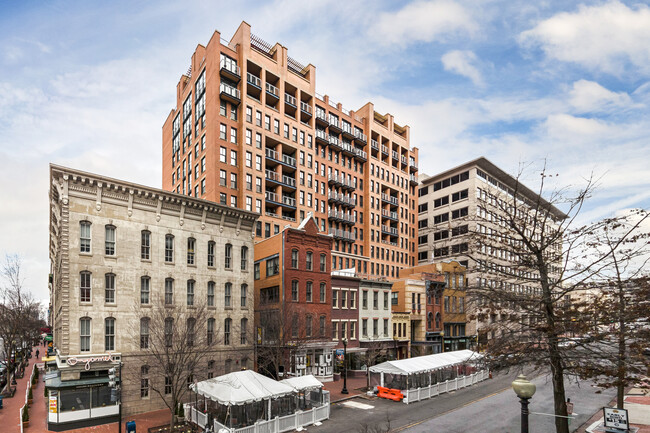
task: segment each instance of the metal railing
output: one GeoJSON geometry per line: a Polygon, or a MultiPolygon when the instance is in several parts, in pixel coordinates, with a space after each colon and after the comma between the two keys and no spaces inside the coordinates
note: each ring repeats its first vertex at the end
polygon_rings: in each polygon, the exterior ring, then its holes
{"type": "Polygon", "coordinates": [[[261,79],[258,77],[249,72],[247,72],[247,79],[248,83],[252,84],[256,86],[261,89],[261,79]]]}
{"type": "Polygon", "coordinates": [[[387,209],[382,209],[382,215],[385,217],[397,220],[398,218],[398,213],[393,211],[385,210],[387,209]]]}
{"type": "Polygon", "coordinates": [[[287,93],[285,93],[285,103],[289,104],[293,106],[297,106],[296,103],[296,98],[293,96],[287,93]]]}
{"type": "Polygon", "coordinates": [[[289,206],[295,207],[296,203],[296,199],[291,197],[285,196],[283,196],[282,199],[282,203],[289,206]]]}
{"type": "Polygon", "coordinates": [[[357,139],[364,142],[365,144],[367,141],[367,136],[358,130],[355,129],[354,133],[355,139],[357,139]]]}
{"type": "Polygon", "coordinates": [[[296,159],[288,155],[283,154],[282,157],[282,162],[293,167],[296,167],[296,159]]]}
{"type": "Polygon", "coordinates": [[[226,59],[222,59],[220,62],[220,68],[228,71],[238,76],[241,76],[240,68],[237,64],[232,61],[226,61],[226,59]]]}
{"type": "Polygon", "coordinates": [[[303,101],[301,101],[300,104],[300,108],[302,111],[307,113],[311,115],[312,111],[311,105],[303,101]]]}
{"type": "Polygon", "coordinates": [[[269,83],[265,83],[266,92],[271,94],[278,98],[279,98],[279,89],[275,86],[269,83]]]}
{"type": "Polygon", "coordinates": [[[371,140],[371,148],[375,150],[379,150],[379,144],[376,140],[372,139],[371,140]]]}
{"type": "Polygon", "coordinates": [[[279,154],[278,152],[272,149],[266,147],[265,152],[267,158],[271,158],[278,161],[280,160],[278,156],[279,154]]]}
{"type": "Polygon", "coordinates": [[[381,196],[382,200],[383,200],[395,205],[398,205],[398,198],[385,193],[382,193],[381,196]]]}
{"type": "Polygon", "coordinates": [[[221,93],[225,93],[237,99],[241,99],[241,95],[240,90],[234,87],[224,83],[220,83],[220,91],[221,93]]]}

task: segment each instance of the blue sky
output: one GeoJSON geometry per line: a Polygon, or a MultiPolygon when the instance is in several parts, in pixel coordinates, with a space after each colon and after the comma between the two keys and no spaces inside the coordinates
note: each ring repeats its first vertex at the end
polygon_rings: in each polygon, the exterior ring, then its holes
{"type": "Polygon", "coordinates": [[[592,173],[600,178],[599,188],[586,208],[583,220],[598,219],[630,207],[650,208],[650,109],[650,8],[642,3],[617,1],[538,1],[441,0],[402,2],[369,0],[348,2],[279,0],[268,2],[89,1],[3,2],[0,21],[0,253],[19,253],[23,258],[27,285],[40,299],[47,299],[48,248],[48,163],[52,162],[158,187],[161,182],[161,127],[175,100],[175,85],[189,66],[191,54],[198,43],[205,44],[216,29],[228,40],[243,19],[252,25],[252,32],[269,42],[281,42],[298,61],[316,65],[318,90],[352,110],[371,100],[380,113],[392,112],[397,122],[411,126],[411,144],[420,148],[420,171],[433,174],[482,155],[514,174],[521,164],[531,166],[524,180],[532,187],[539,176],[535,169],[546,160],[556,185],[578,187],[592,173]]]}

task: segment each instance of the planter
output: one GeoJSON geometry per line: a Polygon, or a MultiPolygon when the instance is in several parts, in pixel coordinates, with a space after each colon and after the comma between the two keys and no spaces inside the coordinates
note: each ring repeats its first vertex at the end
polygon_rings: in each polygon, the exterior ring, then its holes
{"type": "Polygon", "coordinates": [[[31,405],[33,401],[33,399],[28,399],[28,405],[31,405]]]}
{"type": "Polygon", "coordinates": [[[22,424],[24,428],[29,426],[29,421],[23,421],[22,424]]]}

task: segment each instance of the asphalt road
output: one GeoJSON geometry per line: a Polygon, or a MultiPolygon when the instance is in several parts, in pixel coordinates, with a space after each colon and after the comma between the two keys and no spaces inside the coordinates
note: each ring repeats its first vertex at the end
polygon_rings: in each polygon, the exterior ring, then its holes
{"type": "MultiPolygon", "coordinates": [[[[337,403],[332,406],[330,419],[323,422],[322,426],[308,426],[308,432],[339,433],[343,432],[362,433],[372,432],[375,427],[385,428],[390,423],[391,432],[449,432],[512,433],[519,432],[520,410],[518,399],[509,386],[518,373],[512,372],[495,374],[493,379],[450,393],[408,405],[383,399],[354,398],[350,403],[337,403]]],[[[597,389],[592,387],[590,383],[570,383],[566,380],[567,394],[575,405],[574,411],[579,414],[571,423],[572,429],[578,427],[594,413],[609,402],[614,397],[614,390],[609,390],[596,394],[597,389]]],[[[544,374],[532,380],[537,386],[537,392],[531,401],[529,408],[530,412],[552,413],[552,385],[544,374]]],[[[530,433],[549,433],[554,431],[554,417],[530,414],[530,433]]]]}

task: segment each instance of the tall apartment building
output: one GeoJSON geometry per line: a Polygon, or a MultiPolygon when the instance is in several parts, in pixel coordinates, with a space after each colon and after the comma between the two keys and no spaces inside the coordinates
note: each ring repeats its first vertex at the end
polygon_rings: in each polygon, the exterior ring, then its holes
{"type": "MultiPolygon", "coordinates": [[[[516,268],[516,257],[507,250],[504,238],[517,238],[505,222],[503,207],[505,202],[512,199],[515,188],[518,201],[534,203],[540,200],[544,207],[549,209],[555,221],[567,217],[564,213],[548,203],[536,193],[520,183],[512,176],[502,170],[485,158],[481,157],[431,177],[421,177],[418,205],[418,264],[454,260],[468,269],[466,286],[494,287],[505,284],[519,292],[536,294],[540,291],[526,275],[516,276],[516,270],[512,272],[512,278],[503,279],[504,270],[516,268]]],[[[479,343],[485,343],[490,336],[480,330],[484,325],[477,319],[468,321],[466,334],[472,336],[478,333],[479,343]]],[[[469,309],[477,307],[477,300],[470,299],[469,309]]],[[[490,321],[499,321],[500,317],[490,317],[490,321]]],[[[523,206],[520,212],[530,208],[523,206]]]]}
{"type": "MultiPolygon", "coordinates": [[[[58,431],[117,420],[119,407],[111,398],[108,370],[122,364],[122,412],[126,415],[165,408],[163,402],[153,390],[168,386],[158,360],[147,349],[156,342],[162,325],[167,333],[167,318],[163,325],[156,320],[169,312],[169,317],[181,317],[174,312],[186,312],[189,317],[197,311],[205,311],[205,322],[191,325],[207,332],[206,363],[193,375],[200,380],[246,367],[253,368],[253,307],[253,236],[256,214],[207,201],[68,168],[50,165],[50,228],[51,292],[50,307],[57,366],[56,377],[47,378],[49,397],[48,429],[58,431]]],[[[170,329],[180,329],[182,325],[171,323],[170,329]]],[[[169,339],[179,337],[171,330],[169,339]]]]}
{"type": "Polygon", "coordinates": [[[334,235],[332,269],[355,268],[357,272],[371,277],[396,276],[400,268],[415,265],[417,230],[415,216],[418,150],[410,146],[409,127],[397,124],[391,115],[376,112],[371,102],[355,111],[344,109],[342,105],[316,93],[316,68],[310,64],[305,66],[289,56],[286,48],[278,43],[271,45],[252,34],[249,24],[242,22],[230,41],[224,41],[216,31],[206,46],[198,45],[193,55],[187,74],[182,76],[177,86],[176,103],[163,126],[163,189],[261,213],[256,230],[258,240],[278,234],[288,222],[300,222],[312,211],[320,229],[334,235]]]}

